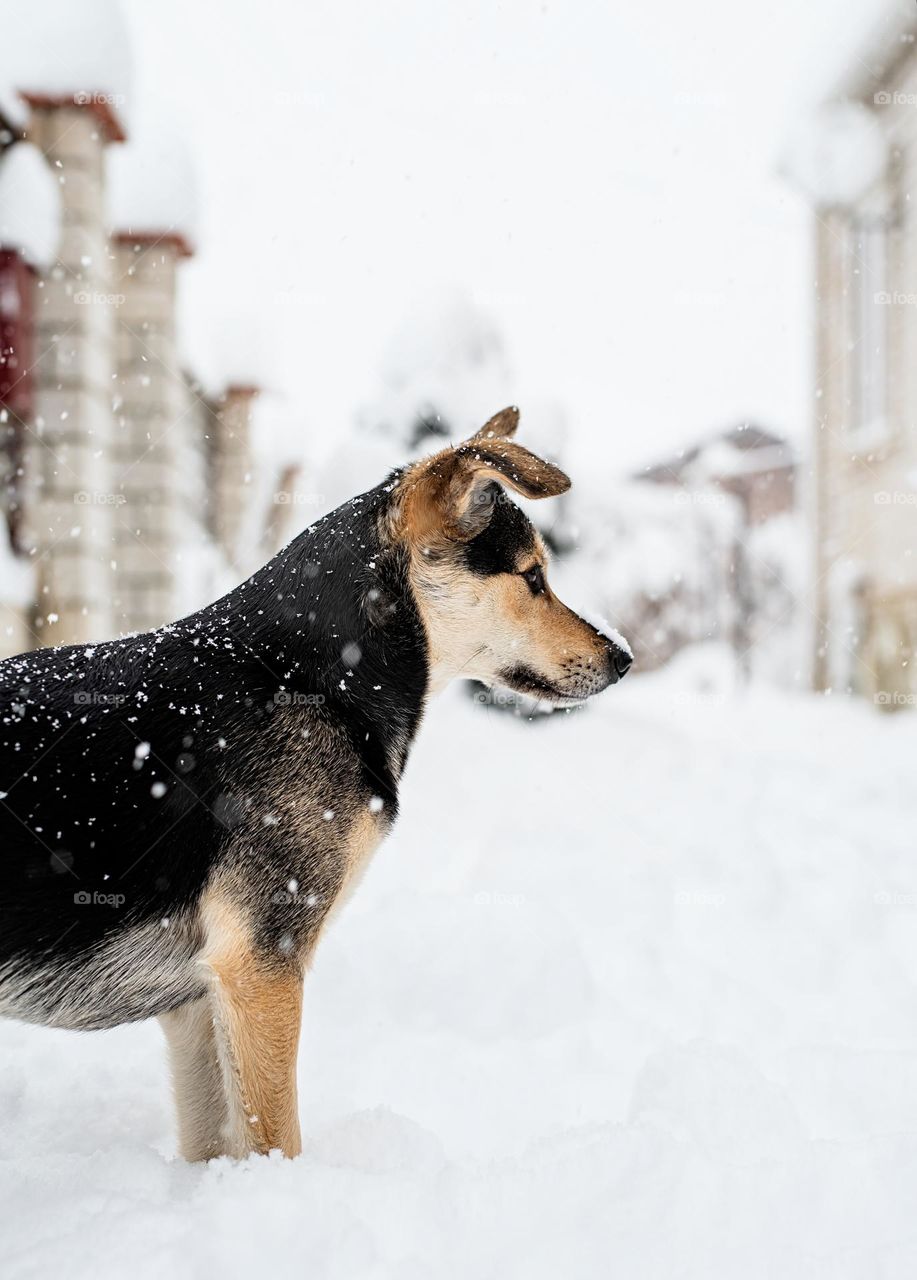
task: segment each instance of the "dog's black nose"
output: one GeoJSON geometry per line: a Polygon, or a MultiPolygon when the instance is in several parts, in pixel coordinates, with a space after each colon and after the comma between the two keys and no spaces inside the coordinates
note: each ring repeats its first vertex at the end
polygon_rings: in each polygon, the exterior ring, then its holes
{"type": "Polygon", "coordinates": [[[627,672],[632,664],[633,659],[631,655],[626,652],[622,649],[616,648],[613,653],[612,662],[618,679],[622,678],[627,672]]]}

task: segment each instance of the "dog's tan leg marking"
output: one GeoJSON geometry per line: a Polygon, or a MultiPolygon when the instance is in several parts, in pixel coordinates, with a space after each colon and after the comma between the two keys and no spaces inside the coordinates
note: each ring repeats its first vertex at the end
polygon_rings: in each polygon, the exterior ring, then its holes
{"type": "Polygon", "coordinates": [[[264,1153],[278,1148],[288,1157],[300,1154],[301,1142],[297,1105],[296,1064],[302,1001],[302,976],[267,972],[250,957],[245,964],[215,967],[214,997],[217,1009],[228,1110],[227,1150],[239,1159],[252,1152],[264,1153]]]}
{"type": "Polygon", "coordinates": [[[214,926],[204,960],[211,973],[218,1048],[220,1053],[227,1107],[225,1151],[237,1158],[278,1149],[291,1158],[301,1152],[301,1140],[297,1106],[296,1067],[302,1003],[303,974],[300,968],[281,957],[265,957],[250,943],[244,923],[226,905],[213,901],[209,913],[214,926]]]}
{"type": "Polygon", "coordinates": [[[222,1071],[214,1027],[214,1005],[209,995],[159,1017],[167,1042],[172,1073],[173,1089],[178,1117],[179,1149],[184,1159],[191,1161],[207,1160],[225,1152],[226,1099],[222,1071]]]}

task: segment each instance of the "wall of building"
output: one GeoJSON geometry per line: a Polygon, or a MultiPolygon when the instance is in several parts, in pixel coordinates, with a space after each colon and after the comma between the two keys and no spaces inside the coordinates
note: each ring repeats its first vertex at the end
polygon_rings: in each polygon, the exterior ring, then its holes
{"type": "Polygon", "coordinates": [[[917,229],[907,192],[917,188],[917,111],[902,105],[901,94],[917,94],[917,56],[911,55],[885,87],[891,102],[867,101],[885,133],[889,149],[887,269],[884,279],[868,277],[856,209],[819,211],[816,228],[818,307],[816,356],[815,509],[816,547],[813,611],[822,622],[815,640],[814,681],[817,688],[845,687],[894,705],[905,705],[917,686],[911,654],[917,644],[915,605],[917,592],[917,366],[912,354],[917,348],[917,229]],[[886,420],[883,427],[857,429],[855,376],[861,341],[854,296],[862,286],[881,310],[886,326],[886,420]]]}

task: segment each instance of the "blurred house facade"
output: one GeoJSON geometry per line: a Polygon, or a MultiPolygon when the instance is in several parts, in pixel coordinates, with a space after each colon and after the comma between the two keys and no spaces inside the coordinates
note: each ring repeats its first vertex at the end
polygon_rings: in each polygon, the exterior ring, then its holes
{"type": "Polygon", "coordinates": [[[884,11],[869,40],[856,51],[823,111],[808,186],[815,213],[817,298],[813,609],[817,622],[812,666],[815,688],[856,691],[887,707],[911,705],[917,696],[914,654],[917,647],[917,360],[917,223],[912,195],[917,188],[917,9],[903,5],[884,11]]]}
{"type": "Polygon", "coordinates": [[[283,536],[276,510],[255,512],[251,436],[257,387],[239,384],[208,395],[187,370],[176,338],[176,288],[182,265],[195,248],[176,211],[174,220],[161,208],[133,207],[129,222],[110,222],[108,193],[110,149],[132,146],[117,96],[76,65],[71,88],[43,87],[27,77],[0,98],[0,657],[44,644],[93,643],[127,631],[151,629],[197,607],[248,572],[283,536]]]}
{"type": "Polygon", "coordinates": [[[658,564],[671,563],[667,577],[656,583],[644,569],[645,584],[617,614],[639,652],[644,670],[661,665],[686,645],[707,641],[729,644],[735,656],[737,669],[744,678],[756,671],[781,681],[791,677],[799,662],[792,659],[797,640],[793,630],[798,614],[800,529],[797,509],[798,461],[790,441],[754,423],[739,423],[706,436],[675,454],[646,466],[632,477],[643,488],[655,490],[669,501],[644,510],[635,519],[666,530],[666,540],[679,548],[677,557],[665,556],[661,545],[639,556],[644,563],[649,553],[658,564]]]}
{"type": "Polygon", "coordinates": [[[690,490],[706,485],[730,494],[739,501],[746,525],[759,525],[774,517],[793,510],[796,498],[796,454],[788,441],[754,424],[741,423],[712,435],[669,458],[650,465],[636,475],[634,479],[690,490]]]}

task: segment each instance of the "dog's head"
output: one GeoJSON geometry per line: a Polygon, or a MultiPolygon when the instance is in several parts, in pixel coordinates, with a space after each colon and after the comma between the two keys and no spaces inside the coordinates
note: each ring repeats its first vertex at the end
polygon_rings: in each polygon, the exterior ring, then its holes
{"type": "Polygon", "coordinates": [[[395,509],[396,531],[408,550],[412,586],[427,635],[433,690],[459,674],[562,705],[577,702],[602,690],[625,674],[632,660],[624,648],[564,605],[553,593],[547,581],[547,554],[542,538],[525,514],[507,495],[507,488],[533,500],[565,493],[571,484],[566,474],[511,440],[518,423],[518,410],[511,408],[499,412],[472,438],[409,467],[399,480],[395,509]]]}

